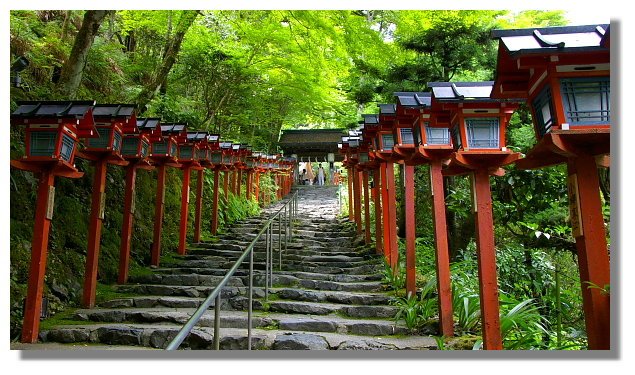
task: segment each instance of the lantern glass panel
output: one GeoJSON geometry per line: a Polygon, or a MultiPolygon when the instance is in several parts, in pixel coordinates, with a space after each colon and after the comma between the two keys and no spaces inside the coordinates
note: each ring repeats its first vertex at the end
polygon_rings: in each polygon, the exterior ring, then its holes
{"type": "Polygon", "coordinates": [[[383,134],[381,135],[382,145],[382,149],[392,149],[394,145],[394,141],[393,134],[383,134]]]}
{"type": "Polygon", "coordinates": [[[610,83],[608,77],[595,77],[593,78],[577,78],[563,79],[560,81],[562,93],[562,98],[564,106],[566,119],[572,125],[583,125],[610,124],[610,83]]]}
{"type": "Polygon", "coordinates": [[[177,151],[177,147],[175,143],[170,143],[170,155],[175,155],[177,151]]]}
{"type": "Polygon", "coordinates": [[[543,136],[550,131],[553,124],[553,108],[551,91],[551,87],[547,85],[533,101],[532,104],[535,112],[535,122],[539,135],[543,136]]]}
{"type": "Polygon", "coordinates": [[[461,138],[460,131],[459,127],[455,125],[452,129],[451,132],[453,143],[454,144],[456,149],[459,149],[463,147],[461,138]]]}
{"type": "Polygon", "coordinates": [[[114,133],[113,144],[113,149],[118,152],[120,152],[122,145],[122,137],[121,133],[115,131],[114,133]]]}
{"type": "Polygon", "coordinates": [[[53,130],[51,131],[32,131],[30,134],[30,156],[44,156],[51,157],[55,153],[57,134],[57,130],[53,130]]]}
{"type": "Polygon", "coordinates": [[[167,154],[167,148],[168,146],[166,141],[159,141],[161,142],[157,142],[153,143],[152,148],[154,154],[167,154]]]}
{"type": "Polygon", "coordinates": [[[100,149],[106,148],[110,146],[110,135],[112,131],[110,128],[98,127],[97,132],[99,136],[94,138],[87,138],[87,146],[91,148],[95,148],[100,149]]]}
{"type": "Polygon", "coordinates": [[[469,118],[465,120],[467,127],[467,141],[470,148],[499,148],[499,122],[498,118],[469,118]]]}
{"type": "Polygon", "coordinates": [[[359,162],[362,163],[366,163],[370,160],[369,159],[368,153],[359,153],[358,158],[359,156],[359,162]]]}
{"type": "Polygon", "coordinates": [[[141,156],[144,157],[148,155],[148,152],[149,146],[148,142],[144,141],[142,141],[142,145],[141,156]]]}
{"type": "Polygon", "coordinates": [[[193,153],[192,146],[187,146],[181,145],[179,148],[179,158],[186,159],[192,159],[193,153]]]}
{"type": "Polygon", "coordinates": [[[66,134],[62,134],[62,145],[60,151],[60,157],[67,162],[71,163],[71,157],[72,157],[75,145],[75,141],[68,135],[66,134]]]}
{"type": "Polygon", "coordinates": [[[135,155],[137,154],[139,139],[135,137],[127,137],[123,139],[122,152],[121,150],[122,155],[135,155]]]}
{"type": "Polygon", "coordinates": [[[450,142],[450,134],[449,129],[445,128],[436,128],[426,127],[426,143],[432,145],[448,145],[450,142]]]}
{"type": "Polygon", "coordinates": [[[211,156],[211,162],[216,164],[220,164],[222,161],[222,157],[221,153],[213,153],[211,156]]]}
{"type": "MultiPolygon", "coordinates": [[[[417,123],[418,124],[413,127],[413,136],[415,144],[416,145],[422,144],[423,142],[421,135],[421,126],[417,123]]],[[[426,122],[426,128],[427,126],[428,122],[427,124],[426,122]]]]}
{"type": "Polygon", "coordinates": [[[413,133],[411,128],[400,128],[399,131],[400,131],[401,143],[403,145],[412,145],[414,144],[414,140],[413,133]]]}

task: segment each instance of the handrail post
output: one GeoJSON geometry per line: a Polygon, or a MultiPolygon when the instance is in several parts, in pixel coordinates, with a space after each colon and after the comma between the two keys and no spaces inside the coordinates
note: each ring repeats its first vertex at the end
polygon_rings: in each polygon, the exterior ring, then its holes
{"type": "Polygon", "coordinates": [[[266,254],[265,275],[265,301],[268,301],[268,297],[269,273],[269,253],[270,231],[270,222],[269,220],[267,224],[266,235],[266,243],[265,250],[266,254]]]}
{"type": "Polygon", "coordinates": [[[273,218],[270,223],[269,232],[270,232],[269,251],[269,258],[270,262],[269,269],[269,287],[271,288],[273,284],[273,261],[273,235],[274,231],[273,226],[273,218]]]}
{"type": "Polygon", "coordinates": [[[251,346],[252,342],[251,337],[252,323],[253,287],[253,273],[254,255],[254,251],[252,248],[250,255],[249,272],[248,295],[249,293],[248,302],[248,328],[247,326],[248,333],[248,337],[247,350],[251,350],[251,346]]]}
{"type": "Polygon", "coordinates": [[[215,301],[215,305],[214,328],[214,350],[219,350],[220,346],[220,312],[221,298],[222,290],[217,296],[215,301]]]}
{"type": "Polygon", "coordinates": [[[283,216],[280,214],[278,214],[278,243],[279,263],[279,269],[281,272],[282,268],[282,222],[283,216]]]}

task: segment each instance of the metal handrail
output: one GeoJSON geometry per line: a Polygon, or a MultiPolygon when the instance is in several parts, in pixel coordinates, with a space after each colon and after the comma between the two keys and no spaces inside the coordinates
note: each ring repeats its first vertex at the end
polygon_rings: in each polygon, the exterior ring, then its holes
{"type": "Polygon", "coordinates": [[[279,262],[280,270],[282,269],[282,235],[281,231],[283,220],[285,224],[285,231],[284,235],[286,252],[288,240],[293,238],[293,222],[297,215],[297,202],[298,190],[292,194],[282,207],[269,218],[254,240],[252,241],[219,283],[194,313],[168,345],[165,350],[176,350],[187,337],[209,307],[215,300],[214,331],[214,349],[219,351],[220,341],[220,310],[222,290],[239,267],[249,255],[249,268],[248,331],[248,350],[251,350],[251,336],[253,292],[253,248],[264,233],[266,237],[265,295],[265,301],[268,300],[268,290],[273,278],[273,264],[272,225],[278,217],[278,250],[280,254],[279,262]],[[284,208],[284,218],[281,214],[284,208]]]}

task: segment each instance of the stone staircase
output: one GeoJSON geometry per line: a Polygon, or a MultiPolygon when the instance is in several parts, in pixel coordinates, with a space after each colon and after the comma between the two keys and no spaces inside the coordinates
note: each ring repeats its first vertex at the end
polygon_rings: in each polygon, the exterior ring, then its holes
{"type": "MultiPolygon", "coordinates": [[[[280,271],[278,250],[274,245],[274,261],[273,288],[269,289],[269,298],[265,301],[265,248],[264,237],[256,246],[254,256],[254,292],[252,330],[252,349],[362,350],[367,349],[433,349],[437,346],[433,337],[411,336],[402,324],[395,323],[396,308],[390,304],[392,298],[381,284],[381,259],[359,244],[353,229],[347,222],[336,219],[337,201],[333,187],[313,187],[301,190],[299,203],[300,219],[294,230],[294,237],[282,254],[282,267],[280,271]]],[[[266,209],[260,217],[252,218],[236,224],[216,242],[196,244],[189,249],[187,255],[172,263],[165,263],[150,273],[132,278],[127,285],[118,286],[117,290],[126,296],[106,301],[96,308],[77,310],[72,317],[72,325],[60,325],[41,333],[42,342],[71,343],[92,343],[96,345],[123,345],[143,348],[164,348],[242,253],[271,212],[279,208],[279,204],[266,209]]],[[[222,292],[220,349],[247,349],[248,262],[244,262],[222,292]]],[[[180,348],[209,349],[213,347],[214,308],[210,308],[180,348]]]]}

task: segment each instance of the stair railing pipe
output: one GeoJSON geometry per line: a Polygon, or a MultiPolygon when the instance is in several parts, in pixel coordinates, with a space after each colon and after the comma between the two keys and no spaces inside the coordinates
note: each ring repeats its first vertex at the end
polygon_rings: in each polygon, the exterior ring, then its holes
{"type": "MultiPolygon", "coordinates": [[[[250,256],[249,287],[248,328],[248,349],[251,349],[252,304],[253,300],[253,254],[255,246],[262,236],[271,233],[272,222],[281,215],[283,208],[287,205],[291,206],[295,201],[297,205],[297,190],[290,199],[275,213],[269,218],[263,227],[230,269],[227,272],[223,278],[208,296],[167,346],[165,350],[177,350],[181,344],[188,336],[210,306],[215,302],[214,343],[214,348],[218,350],[220,346],[220,317],[221,295],[223,289],[243,262],[250,256]]],[[[265,283],[266,299],[268,292],[268,282],[265,283]]],[[[269,269],[268,264],[265,269],[269,269]]]]}

